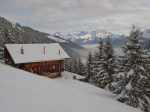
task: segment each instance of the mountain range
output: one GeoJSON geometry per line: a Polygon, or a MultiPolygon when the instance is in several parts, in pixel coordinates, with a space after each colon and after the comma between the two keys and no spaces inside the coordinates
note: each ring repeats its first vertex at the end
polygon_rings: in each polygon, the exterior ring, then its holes
{"type": "MultiPolygon", "coordinates": [[[[97,44],[97,42],[98,42],[100,38],[105,41],[108,37],[110,38],[115,48],[116,47],[120,47],[126,43],[127,39],[126,37],[127,37],[126,35],[112,34],[114,33],[103,31],[105,30],[97,30],[93,31],[89,31],[89,32],[82,31],[78,33],[68,33],[67,35],[63,36],[68,40],[72,42],[76,43],[80,45],[90,45],[97,44]]],[[[150,40],[150,29],[145,29],[145,30],[141,32],[143,40],[146,42],[148,41],[146,40],[150,40]]]]}

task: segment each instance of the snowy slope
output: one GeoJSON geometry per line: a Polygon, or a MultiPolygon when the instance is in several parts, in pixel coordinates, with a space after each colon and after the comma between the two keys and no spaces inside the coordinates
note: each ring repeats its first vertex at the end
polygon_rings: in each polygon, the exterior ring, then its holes
{"type": "Polygon", "coordinates": [[[113,95],[101,89],[95,87],[91,85],[77,81],[71,80],[62,80],[50,79],[45,77],[39,76],[20,70],[1,64],[0,65],[0,90],[1,88],[0,97],[0,112],[141,112],[138,110],[133,108],[126,105],[113,100],[113,95]]]}

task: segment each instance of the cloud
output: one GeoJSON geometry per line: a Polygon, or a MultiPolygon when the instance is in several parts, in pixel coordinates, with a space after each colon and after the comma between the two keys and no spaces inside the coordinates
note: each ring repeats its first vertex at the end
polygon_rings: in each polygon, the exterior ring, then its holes
{"type": "Polygon", "coordinates": [[[56,31],[65,32],[85,30],[101,29],[111,31],[117,33],[128,33],[132,24],[136,24],[144,28],[150,27],[149,23],[150,17],[150,4],[149,6],[150,2],[149,0],[31,0],[28,2],[24,0],[0,0],[0,16],[3,16],[14,22],[18,22],[24,25],[30,26],[39,30],[44,31],[51,33],[56,31]]]}

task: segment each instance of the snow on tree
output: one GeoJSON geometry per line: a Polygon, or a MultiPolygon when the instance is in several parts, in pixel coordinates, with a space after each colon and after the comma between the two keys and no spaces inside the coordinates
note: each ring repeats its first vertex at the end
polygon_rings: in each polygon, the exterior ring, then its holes
{"type": "Polygon", "coordinates": [[[74,59],[65,60],[65,65],[64,63],[65,67],[65,71],[67,71],[79,74],[80,75],[85,75],[85,70],[86,72],[84,64],[82,63],[81,58],[77,59],[74,58],[74,59]]]}
{"type": "Polygon", "coordinates": [[[84,75],[84,64],[82,63],[80,57],[77,61],[77,73],[80,75],[84,75]]]}
{"type": "Polygon", "coordinates": [[[99,86],[101,87],[109,90],[112,91],[113,87],[113,84],[112,86],[114,79],[114,75],[116,72],[116,59],[114,50],[111,42],[109,37],[108,37],[103,49],[103,59],[101,68],[100,75],[101,79],[100,77],[100,82],[99,86]]]}
{"type": "Polygon", "coordinates": [[[98,43],[97,51],[95,52],[93,62],[93,76],[91,80],[94,80],[92,81],[93,83],[93,84],[99,87],[102,87],[103,89],[102,85],[102,83],[101,85],[103,78],[102,80],[103,77],[101,73],[102,71],[102,65],[104,60],[103,59],[103,45],[104,47],[103,42],[101,38],[100,41],[98,43]]]}
{"type": "Polygon", "coordinates": [[[93,57],[91,53],[92,52],[89,52],[86,65],[86,70],[87,68],[86,73],[87,81],[90,81],[91,77],[93,77],[93,57]]]}
{"type": "Polygon", "coordinates": [[[67,59],[69,60],[65,60],[65,65],[64,63],[65,69],[65,71],[73,72],[76,73],[76,59],[67,59]]]}
{"type": "Polygon", "coordinates": [[[72,61],[72,71],[73,73],[77,73],[77,59],[74,58],[72,61]]]}
{"type": "Polygon", "coordinates": [[[0,40],[1,44],[0,45],[3,46],[4,46],[4,44],[8,43],[12,43],[13,40],[12,39],[11,24],[10,23],[9,24],[2,27],[2,30],[0,36],[1,42],[0,40]]]}
{"type": "Polygon", "coordinates": [[[71,72],[70,61],[68,60],[64,60],[64,65],[65,71],[67,71],[71,72]]]}
{"type": "Polygon", "coordinates": [[[18,27],[14,27],[13,29],[13,33],[15,38],[15,42],[13,43],[17,43],[22,44],[24,43],[23,40],[22,33],[22,29],[21,31],[18,27]]]}
{"type": "Polygon", "coordinates": [[[148,93],[150,89],[149,87],[150,77],[150,72],[147,71],[149,67],[150,67],[148,63],[149,61],[148,56],[145,52],[144,48],[144,44],[142,40],[140,40],[140,29],[133,27],[133,29],[132,29],[129,37],[128,38],[128,42],[127,42],[125,47],[123,47],[124,56],[123,57],[121,65],[122,65],[122,72],[121,72],[118,74],[121,78],[119,82],[118,80],[118,86],[120,93],[116,98],[119,101],[125,103],[134,107],[140,107],[143,111],[148,112],[150,111],[150,96],[148,96],[148,93]]]}
{"type": "Polygon", "coordinates": [[[0,32],[0,52],[1,56],[0,57],[3,58],[3,55],[2,57],[4,50],[4,45],[8,43],[22,43],[23,41],[21,35],[20,36],[20,31],[18,29],[14,28],[13,27],[11,23],[9,22],[6,23],[8,24],[5,24],[1,27],[0,32]]]}
{"type": "Polygon", "coordinates": [[[7,25],[3,26],[2,27],[0,34],[0,48],[1,54],[0,52],[1,56],[0,57],[3,58],[4,46],[6,43],[13,43],[12,34],[11,28],[11,24],[9,22],[7,25]]]}

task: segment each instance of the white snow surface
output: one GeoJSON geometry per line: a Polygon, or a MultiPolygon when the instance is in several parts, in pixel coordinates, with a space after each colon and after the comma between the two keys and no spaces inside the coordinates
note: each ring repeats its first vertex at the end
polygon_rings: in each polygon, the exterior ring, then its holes
{"type": "Polygon", "coordinates": [[[69,58],[68,54],[64,51],[62,47],[57,43],[52,43],[50,44],[7,44],[5,45],[10,54],[13,59],[14,63],[21,63],[36,62],[45,61],[58,60],[62,60],[66,58],[69,58]],[[23,47],[24,54],[21,54],[21,48],[23,47]],[[45,48],[45,54],[44,51],[44,46],[45,48]],[[59,53],[60,51],[60,55],[59,53]]]}
{"type": "Polygon", "coordinates": [[[107,92],[102,89],[98,88],[86,83],[74,80],[62,80],[50,79],[46,77],[39,76],[31,73],[1,64],[0,65],[0,112],[140,112],[140,110],[131,107],[124,104],[118,102],[113,99],[115,97],[111,93],[107,92]]]}
{"type": "Polygon", "coordinates": [[[132,76],[134,74],[134,70],[132,69],[127,73],[127,77],[132,76]]]}
{"type": "Polygon", "coordinates": [[[61,75],[63,76],[60,78],[66,79],[73,80],[73,77],[76,76],[77,81],[79,79],[83,79],[87,77],[85,77],[75,73],[67,72],[69,71],[64,71],[64,73],[63,71],[61,75]]]}
{"type": "Polygon", "coordinates": [[[130,91],[132,88],[131,82],[130,82],[126,85],[126,89],[128,89],[130,91]]]}

